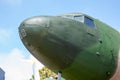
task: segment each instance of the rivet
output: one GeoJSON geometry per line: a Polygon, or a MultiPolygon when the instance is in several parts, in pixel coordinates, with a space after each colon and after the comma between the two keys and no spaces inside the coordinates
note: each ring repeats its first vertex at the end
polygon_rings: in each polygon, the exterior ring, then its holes
{"type": "Polygon", "coordinates": [[[100,39],[99,40],[99,41],[102,45],[103,41],[100,39]]]}
{"type": "Polygon", "coordinates": [[[95,53],[97,54],[95,55],[100,56],[100,53],[98,52],[95,53]]]}
{"type": "Polygon", "coordinates": [[[108,72],[106,73],[108,77],[111,73],[109,72],[108,72]]]}

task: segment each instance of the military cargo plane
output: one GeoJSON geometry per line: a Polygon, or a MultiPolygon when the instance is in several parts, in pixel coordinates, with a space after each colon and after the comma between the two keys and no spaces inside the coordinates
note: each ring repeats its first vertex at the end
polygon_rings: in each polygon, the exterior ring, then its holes
{"type": "Polygon", "coordinates": [[[56,73],[58,73],[58,72],[63,75],[61,76],[67,80],[120,80],[120,33],[115,30],[108,25],[104,23],[99,20],[85,14],[79,13],[70,13],[68,14],[64,14],[56,16],[38,16],[26,19],[20,25],[19,30],[19,34],[21,39],[23,43],[30,52],[42,63],[47,67],[56,73]]]}

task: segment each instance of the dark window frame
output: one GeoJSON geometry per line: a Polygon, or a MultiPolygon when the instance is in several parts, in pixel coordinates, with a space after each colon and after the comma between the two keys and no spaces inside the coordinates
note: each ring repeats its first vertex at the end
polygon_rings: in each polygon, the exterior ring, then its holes
{"type": "Polygon", "coordinates": [[[92,28],[96,28],[94,21],[94,20],[86,16],[84,16],[84,24],[92,28]]]}

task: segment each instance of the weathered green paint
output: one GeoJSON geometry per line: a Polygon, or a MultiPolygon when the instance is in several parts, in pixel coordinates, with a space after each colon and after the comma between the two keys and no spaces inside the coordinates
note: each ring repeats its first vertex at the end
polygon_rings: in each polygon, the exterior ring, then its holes
{"type": "MultiPolygon", "coordinates": [[[[114,73],[116,69],[118,57],[118,53],[120,46],[120,34],[116,31],[107,25],[98,20],[91,17],[89,18],[93,19],[96,26],[96,28],[92,28],[86,25],[81,22],[70,19],[64,18],[60,16],[40,16],[36,17],[30,18],[26,20],[20,25],[19,30],[21,38],[24,44],[31,53],[46,66],[51,69],[55,72],[62,71],[62,76],[68,80],[109,80],[109,79],[114,73]]],[[[90,17],[88,16],[83,14],[81,15],[85,16],[90,17]]],[[[70,14],[73,15],[77,15],[75,14],[70,14]]]]}

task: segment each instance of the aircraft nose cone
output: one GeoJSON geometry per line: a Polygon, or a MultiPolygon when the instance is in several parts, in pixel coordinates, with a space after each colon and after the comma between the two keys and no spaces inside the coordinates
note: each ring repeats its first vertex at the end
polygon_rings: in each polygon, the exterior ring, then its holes
{"type": "MultiPolygon", "coordinates": [[[[75,31],[77,30],[73,27],[70,28],[71,24],[71,22],[67,22],[69,21],[66,18],[64,20],[64,18],[49,16],[43,16],[39,17],[36,17],[30,18],[22,22],[19,28],[19,33],[22,41],[25,46],[33,55],[34,56],[42,63],[49,68],[53,70],[54,70],[58,71],[66,68],[70,65],[71,65],[79,50],[77,46],[73,44],[73,40],[71,36],[70,35],[74,34],[71,32],[72,28],[74,32],[75,31]],[[67,24],[69,23],[69,25],[67,24]]],[[[72,21],[73,20],[69,20],[70,21],[72,21]]]]}
{"type": "Polygon", "coordinates": [[[23,23],[26,25],[32,25],[30,26],[35,25],[33,27],[39,26],[40,27],[48,27],[49,25],[48,26],[49,22],[47,17],[32,17],[34,18],[30,18],[24,21],[23,23]]]}
{"type": "Polygon", "coordinates": [[[49,21],[50,20],[46,19],[46,17],[35,17],[27,19],[26,20],[22,22],[19,28],[20,39],[21,38],[22,39],[26,37],[28,37],[34,33],[35,32],[36,34],[36,31],[40,31],[45,28],[47,29],[49,26],[49,21]]]}

